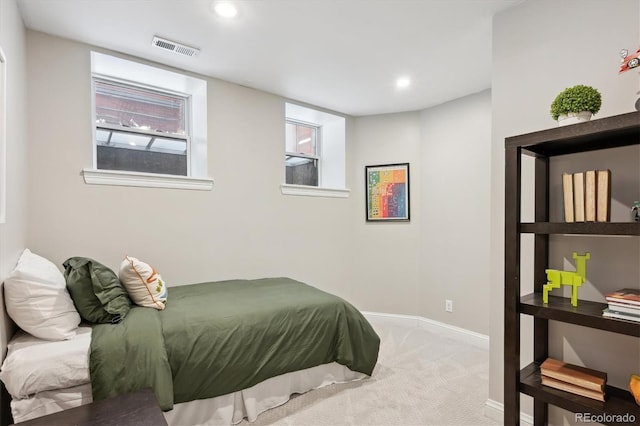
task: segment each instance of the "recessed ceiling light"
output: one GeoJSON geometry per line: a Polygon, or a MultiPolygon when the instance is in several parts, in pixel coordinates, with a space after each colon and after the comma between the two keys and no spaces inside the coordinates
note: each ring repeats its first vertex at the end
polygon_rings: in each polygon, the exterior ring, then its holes
{"type": "Polygon", "coordinates": [[[220,16],[226,18],[232,18],[236,16],[238,12],[237,7],[233,3],[229,2],[215,2],[213,5],[213,10],[220,16]]]}
{"type": "Polygon", "coordinates": [[[397,79],[396,83],[396,87],[399,88],[405,88],[409,86],[411,82],[409,78],[407,77],[401,77],[397,79]]]}

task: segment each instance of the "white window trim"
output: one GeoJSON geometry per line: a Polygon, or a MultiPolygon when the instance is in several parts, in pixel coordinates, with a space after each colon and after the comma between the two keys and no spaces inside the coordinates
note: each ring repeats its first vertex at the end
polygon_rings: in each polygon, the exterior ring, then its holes
{"type": "Polygon", "coordinates": [[[287,184],[281,184],[281,191],[283,195],[305,196],[320,197],[343,198],[348,198],[350,194],[350,190],[348,189],[328,188],[311,186],[287,184]]]}
{"type": "Polygon", "coordinates": [[[347,198],[350,196],[350,190],[346,188],[346,168],[345,147],[346,139],[345,119],[346,118],[318,110],[287,102],[285,102],[285,121],[295,122],[316,127],[323,134],[316,136],[321,138],[318,143],[319,149],[318,155],[319,167],[319,186],[294,185],[285,183],[281,184],[281,190],[283,195],[347,198]],[[339,138],[327,138],[325,132],[329,128],[340,133],[339,138]],[[331,172],[327,173],[324,169],[330,165],[334,165],[331,172]],[[333,156],[331,163],[326,161],[326,154],[333,156]],[[336,167],[340,170],[336,173],[336,167]]]}
{"type": "Polygon", "coordinates": [[[110,170],[88,169],[84,169],[82,173],[86,184],[125,186],[165,188],[195,190],[212,190],[213,186],[213,179],[192,177],[185,176],[135,172],[110,170]]]}
{"type": "Polygon", "coordinates": [[[97,169],[97,163],[95,133],[95,97],[92,95],[93,169],[84,169],[82,173],[86,184],[91,184],[184,189],[211,190],[213,185],[213,179],[208,176],[207,167],[207,134],[206,130],[207,116],[207,85],[205,80],[200,79],[108,55],[95,52],[91,52],[92,77],[118,80],[127,84],[138,85],[142,84],[149,87],[185,95],[190,98],[190,105],[191,123],[188,123],[190,129],[189,160],[189,170],[190,176],[180,176],[146,173],[97,169]],[[132,68],[139,75],[145,75],[144,79],[137,81],[131,81],[130,77],[132,68]],[[200,160],[193,161],[196,155],[200,160]]]}

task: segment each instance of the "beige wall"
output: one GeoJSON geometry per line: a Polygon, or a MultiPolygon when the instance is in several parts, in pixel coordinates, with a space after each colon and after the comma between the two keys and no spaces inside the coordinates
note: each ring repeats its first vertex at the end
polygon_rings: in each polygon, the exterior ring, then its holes
{"type": "Polygon", "coordinates": [[[284,177],[283,141],[284,137],[284,100],[277,96],[208,78],[208,168],[215,183],[212,191],[199,191],[86,185],[80,173],[83,168],[92,166],[92,142],[89,46],[39,33],[27,31],[30,134],[29,245],[32,250],[49,258],[59,265],[70,256],[88,256],[116,269],[125,254],[138,257],[154,265],[170,285],[246,277],[289,276],[344,296],[349,283],[345,274],[350,252],[349,240],[342,240],[351,233],[350,199],[283,196],[279,189],[284,177]]]}
{"type": "Polygon", "coordinates": [[[355,120],[353,144],[353,160],[349,163],[353,172],[357,173],[352,190],[352,197],[356,201],[352,215],[352,221],[354,232],[354,251],[351,257],[354,295],[363,299],[364,303],[370,311],[418,315],[419,310],[418,289],[420,273],[419,262],[420,232],[420,173],[421,167],[418,159],[420,155],[420,127],[419,114],[415,112],[359,117],[355,120]],[[365,203],[365,165],[409,163],[410,222],[367,222],[365,203]]]}
{"type": "Polygon", "coordinates": [[[283,180],[284,98],[208,78],[209,173],[215,182],[212,192],[86,185],[80,174],[81,168],[92,167],[89,50],[87,45],[28,30],[30,146],[29,247],[59,264],[72,255],[90,256],[115,269],[125,253],[151,262],[171,285],[238,277],[291,276],[343,296],[363,310],[420,315],[488,335],[488,263],[486,257],[488,243],[488,201],[490,129],[490,95],[489,91],[424,111],[365,117],[347,117],[347,186],[352,190],[349,199],[282,196],[279,187],[283,180]],[[364,165],[409,162],[411,166],[411,222],[402,223],[366,223],[364,208],[364,165]],[[454,313],[445,314],[444,299],[454,300],[454,313]],[[463,203],[473,206],[474,221],[469,221],[463,203]],[[462,217],[466,223],[454,228],[452,224],[462,217]],[[457,117],[465,117],[463,127],[457,117]]]}
{"type": "MultiPolygon", "coordinates": [[[[15,0],[1,0],[0,5],[0,45],[6,57],[7,72],[6,129],[6,146],[7,196],[6,201],[7,207],[6,222],[0,225],[0,283],[10,273],[26,243],[27,215],[27,181],[26,160],[27,148],[26,81],[26,57],[25,30],[15,0]]],[[[9,322],[2,318],[0,330],[0,341],[1,345],[0,359],[4,357],[9,322]]],[[[0,304],[2,295],[0,291],[0,304]]]]}
{"type": "Polygon", "coordinates": [[[420,302],[417,297],[420,278],[419,257],[421,216],[420,210],[421,165],[418,160],[420,155],[420,129],[419,112],[403,113],[361,117],[355,119],[353,145],[354,154],[350,166],[357,174],[352,190],[352,197],[357,201],[351,213],[354,232],[354,252],[351,259],[354,290],[354,294],[363,299],[368,310],[379,312],[410,314],[417,315],[420,311],[420,302]],[[410,162],[410,222],[365,222],[365,166],[410,162]]]}
{"type": "Polygon", "coordinates": [[[364,165],[410,162],[411,221],[403,223],[365,223],[363,208],[357,205],[354,211],[354,242],[358,256],[353,265],[355,292],[372,311],[418,315],[484,334],[489,331],[489,212],[491,124],[491,95],[489,90],[422,111],[356,118],[352,168],[360,175],[354,180],[353,194],[364,206],[364,165]],[[453,300],[453,313],[445,312],[445,299],[453,300]]]}
{"type": "MultiPolygon", "coordinates": [[[[504,137],[553,127],[557,124],[549,117],[549,106],[557,94],[565,88],[578,84],[592,85],[600,90],[603,98],[602,108],[594,119],[632,111],[640,84],[637,71],[619,75],[619,52],[623,47],[635,52],[640,40],[638,20],[640,16],[640,2],[636,0],[587,1],[583,0],[563,1],[542,0],[523,4],[500,14],[494,19],[493,74],[493,117],[491,253],[491,354],[490,399],[503,402],[503,352],[504,210],[504,137]]],[[[579,298],[604,302],[604,294],[617,288],[640,285],[640,238],[607,238],[553,236],[550,241],[550,267],[573,268],[572,251],[591,251],[592,257],[587,266],[588,282],[580,289],[579,298]]],[[[640,346],[639,339],[552,322],[550,326],[550,355],[608,372],[610,384],[625,388],[630,374],[640,372],[640,346]]],[[[558,178],[563,171],[578,171],[596,168],[609,168],[613,169],[612,204],[612,220],[629,220],[628,209],[632,201],[640,199],[640,148],[633,147],[607,152],[605,159],[600,152],[555,158],[551,165],[551,200],[559,203],[561,196],[558,178]]],[[[523,220],[532,220],[531,160],[525,159],[523,181],[523,220]]],[[[526,239],[522,249],[523,294],[532,290],[531,260],[532,248],[531,239],[526,239]]],[[[523,318],[521,355],[523,364],[530,362],[532,334],[530,318],[523,318]]],[[[550,414],[550,424],[573,424],[573,415],[552,407],[550,414]]],[[[555,204],[551,209],[551,215],[558,221],[560,214],[555,204]]],[[[527,397],[523,408],[530,413],[530,402],[527,397]]]]}
{"type": "Polygon", "coordinates": [[[421,215],[422,223],[420,247],[421,282],[419,298],[423,306],[423,316],[489,335],[490,270],[489,266],[490,220],[491,138],[491,92],[489,90],[423,111],[421,115],[422,129],[422,170],[421,215]],[[453,301],[453,313],[447,313],[444,308],[446,298],[453,301]]]}

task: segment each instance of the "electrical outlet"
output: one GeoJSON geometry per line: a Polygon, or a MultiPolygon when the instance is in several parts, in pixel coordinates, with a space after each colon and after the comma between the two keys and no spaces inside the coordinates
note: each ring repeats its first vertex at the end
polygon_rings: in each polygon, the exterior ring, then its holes
{"type": "Polygon", "coordinates": [[[445,310],[448,312],[453,312],[453,304],[452,300],[445,300],[445,310]]]}

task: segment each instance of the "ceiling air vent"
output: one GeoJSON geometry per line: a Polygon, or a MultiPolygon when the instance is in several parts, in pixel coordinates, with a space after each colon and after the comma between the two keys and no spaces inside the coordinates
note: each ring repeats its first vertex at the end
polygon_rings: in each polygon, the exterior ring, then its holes
{"type": "Polygon", "coordinates": [[[176,42],[161,38],[157,36],[154,36],[152,42],[153,46],[179,54],[187,56],[196,56],[200,51],[199,49],[187,46],[176,42]]]}

